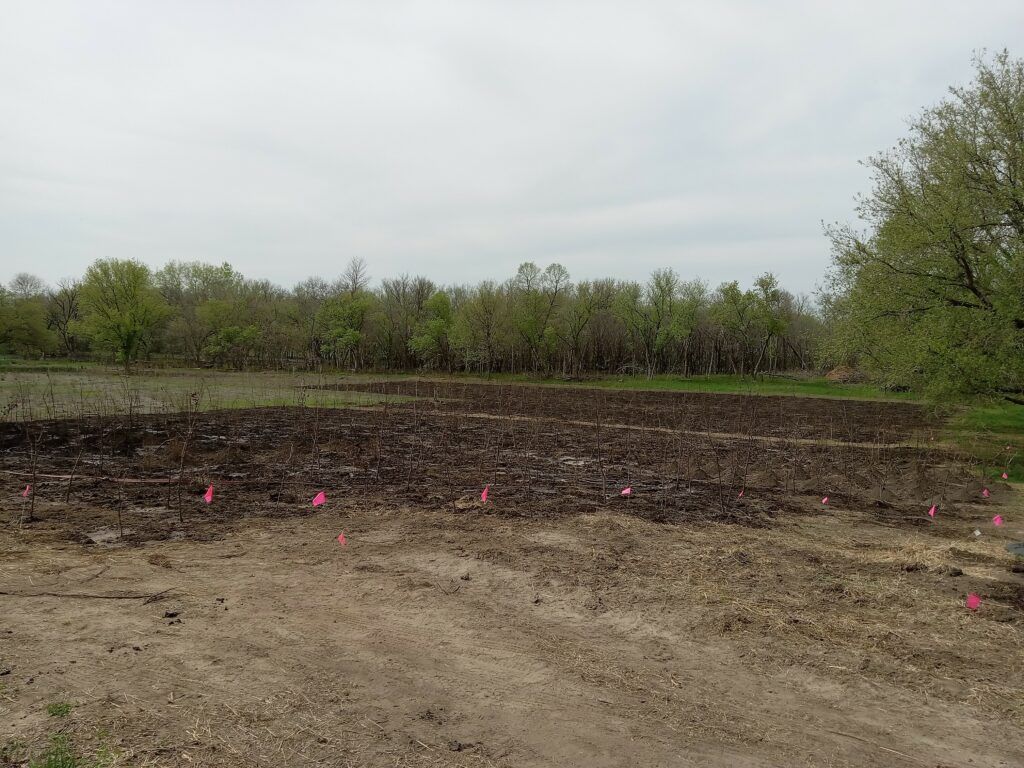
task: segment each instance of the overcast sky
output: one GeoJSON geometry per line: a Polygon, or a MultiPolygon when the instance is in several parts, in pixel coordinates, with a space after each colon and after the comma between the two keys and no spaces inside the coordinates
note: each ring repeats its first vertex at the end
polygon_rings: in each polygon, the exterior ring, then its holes
{"type": "Polygon", "coordinates": [[[0,281],[27,270],[51,281],[79,274],[96,257],[135,258],[156,267],[171,259],[229,262],[245,274],[289,286],[312,273],[333,279],[353,255],[365,258],[375,279],[409,271],[447,283],[508,278],[521,261],[562,262],[574,277],[644,278],[652,269],[670,265],[686,278],[749,281],[771,270],[793,291],[813,291],[830,261],[821,221],[853,220],[853,195],[870,187],[860,160],[903,136],[909,116],[942,98],[948,85],[970,81],[972,51],[984,48],[1024,55],[1024,2],[645,2],[483,2],[256,2],[189,2],[0,0],[0,281]]]}

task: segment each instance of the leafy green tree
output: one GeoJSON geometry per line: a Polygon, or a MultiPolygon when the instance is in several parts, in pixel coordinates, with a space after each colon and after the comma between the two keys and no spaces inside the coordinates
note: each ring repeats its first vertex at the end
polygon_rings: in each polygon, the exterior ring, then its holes
{"type": "Polygon", "coordinates": [[[81,303],[83,315],[83,325],[96,348],[110,351],[129,373],[133,361],[152,344],[157,329],[169,314],[169,308],[155,287],[150,269],[136,260],[97,260],[87,269],[81,288],[81,303]]]}
{"type": "Polygon", "coordinates": [[[914,119],[908,136],[895,148],[867,161],[874,179],[873,191],[860,200],[856,211],[867,224],[865,233],[848,226],[829,226],[834,258],[831,292],[825,303],[833,329],[828,350],[833,359],[853,358],[890,383],[924,388],[936,394],[975,392],[999,393],[1020,403],[1024,388],[1024,62],[1003,52],[990,60],[977,58],[975,81],[966,88],[952,88],[947,99],[914,119]]]}
{"type": "Polygon", "coordinates": [[[752,372],[756,376],[771,342],[784,336],[786,329],[785,304],[787,296],[780,287],[774,275],[767,272],[756,279],[753,293],[752,291],[754,323],[762,338],[752,372]]]}
{"type": "Polygon", "coordinates": [[[588,332],[595,317],[609,305],[607,294],[587,280],[576,285],[574,290],[565,302],[554,324],[553,331],[564,349],[567,372],[573,376],[579,376],[582,371],[584,350],[588,339],[588,332]]]}
{"type": "Polygon", "coordinates": [[[666,350],[685,335],[679,303],[680,280],[672,268],[653,271],[647,285],[642,287],[637,283],[628,283],[624,285],[617,302],[617,311],[628,329],[635,347],[641,351],[647,376],[651,377],[664,366],[664,358],[666,350]]]}
{"type": "Polygon", "coordinates": [[[199,262],[181,262],[171,261],[154,275],[155,284],[171,310],[171,315],[165,329],[165,338],[172,351],[183,355],[189,363],[200,364],[204,350],[218,328],[210,324],[209,318],[217,314],[204,311],[204,305],[210,302],[231,301],[238,297],[244,282],[243,277],[228,264],[212,265],[199,262]]]}
{"type": "Polygon", "coordinates": [[[260,340],[260,329],[253,324],[243,326],[233,325],[219,327],[208,339],[203,351],[218,365],[229,365],[239,370],[243,370],[256,354],[260,340]]]}
{"type": "Polygon", "coordinates": [[[424,306],[425,316],[417,326],[415,333],[410,341],[410,348],[427,366],[451,369],[451,335],[453,324],[453,313],[451,299],[445,291],[436,291],[424,306]]]}
{"type": "Polygon", "coordinates": [[[58,350],[57,335],[47,327],[46,302],[44,297],[36,295],[24,295],[16,296],[0,287],[0,349],[20,356],[35,357],[52,354],[58,350]]]}
{"type": "Polygon", "coordinates": [[[42,279],[23,271],[13,278],[5,289],[0,285],[0,348],[18,355],[27,356],[39,356],[51,354],[57,350],[57,338],[47,324],[47,310],[46,284],[42,279]]]}
{"type": "Polygon", "coordinates": [[[621,282],[608,278],[593,281],[591,289],[595,297],[597,307],[586,329],[587,342],[583,349],[584,358],[582,364],[584,369],[606,372],[621,369],[628,352],[628,332],[618,312],[617,303],[622,287],[621,282]]]}
{"type": "Polygon", "coordinates": [[[358,289],[351,293],[345,293],[326,300],[318,311],[317,322],[320,354],[338,365],[357,365],[359,361],[359,351],[364,339],[364,326],[373,301],[371,296],[358,289]]]}
{"type": "Polygon", "coordinates": [[[410,344],[418,324],[424,318],[426,301],[435,293],[436,288],[432,281],[422,276],[401,275],[397,278],[383,280],[381,284],[378,350],[388,366],[403,369],[414,367],[415,362],[410,344]]]}
{"type": "Polygon", "coordinates": [[[718,286],[716,300],[711,309],[712,318],[720,330],[721,338],[732,341],[728,355],[730,362],[731,372],[744,376],[747,371],[748,356],[757,333],[757,300],[754,292],[741,290],[737,281],[731,281],[718,286]]]}
{"type": "Polygon", "coordinates": [[[306,354],[309,341],[302,314],[286,291],[267,280],[246,280],[239,295],[233,303],[232,310],[236,323],[242,327],[250,326],[255,329],[246,363],[264,367],[271,366],[275,367],[292,366],[298,356],[306,364],[310,361],[306,354]]]}
{"type": "Polygon", "coordinates": [[[498,368],[503,344],[502,336],[508,313],[508,303],[506,293],[492,281],[487,280],[470,290],[460,305],[454,320],[451,335],[452,346],[461,353],[466,368],[479,370],[489,374],[498,368]]]}
{"type": "Polygon", "coordinates": [[[682,282],[679,287],[676,309],[675,334],[679,349],[680,364],[684,375],[690,375],[694,349],[700,342],[700,332],[708,302],[708,289],[706,283],[699,279],[682,282]]]}
{"type": "Polygon", "coordinates": [[[531,370],[538,371],[551,349],[556,337],[552,326],[559,304],[570,287],[569,274],[563,266],[557,263],[551,264],[542,271],[531,261],[520,265],[512,284],[513,316],[516,331],[525,348],[531,370]]]}

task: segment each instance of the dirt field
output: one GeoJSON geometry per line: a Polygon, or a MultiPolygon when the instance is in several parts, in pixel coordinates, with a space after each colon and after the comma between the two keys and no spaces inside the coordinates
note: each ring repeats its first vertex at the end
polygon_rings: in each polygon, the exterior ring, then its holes
{"type": "Polygon", "coordinates": [[[1016,491],[931,440],[937,423],[916,406],[804,399],[435,385],[415,382],[391,393],[414,396],[379,408],[280,409],[2,424],[0,521],[0,764],[19,765],[43,753],[52,734],[65,733],[85,765],[580,766],[1024,766],[1024,570],[1005,545],[1021,538],[1022,505],[1016,491]],[[963,607],[971,591],[984,600],[976,613],[963,607]],[[309,501],[321,489],[329,502],[315,511],[309,501]],[[200,500],[212,482],[214,504],[200,500]]]}
{"type": "Polygon", "coordinates": [[[848,441],[895,440],[905,439],[913,430],[935,425],[927,410],[919,404],[780,396],[753,396],[684,392],[660,392],[555,386],[503,385],[411,379],[334,385],[336,389],[371,393],[376,396],[410,396],[427,399],[444,410],[502,415],[512,414],[561,420],[579,419],[651,427],[772,436],[839,439],[848,441]]]}

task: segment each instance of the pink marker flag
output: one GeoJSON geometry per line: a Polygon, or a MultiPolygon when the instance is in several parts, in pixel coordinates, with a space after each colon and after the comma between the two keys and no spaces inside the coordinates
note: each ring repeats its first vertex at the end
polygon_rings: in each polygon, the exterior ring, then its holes
{"type": "Polygon", "coordinates": [[[212,503],[214,492],[214,486],[211,484],[206,491],[203,497],[206,504],[212,503]]]}
{"type": "Polygon", "coordinates": [[[337,539],[340,545],[344,546],[348,543],[345,537],[343,532],[338,535],[337,539]]]}
{"type": "Polygon", "coordinates": [[[980,596],[975,593],[970,593],[967,597],[965,605],[969,610],[974,611],[980,606],[981,602],[980,596]]]}
{"type": "Polygon", "coordinates": [[[24,490],[21,495],[22,497],[26,498],[30,495],[31,491],[31,485],[26,485],[25,489],[24,490]]]}
{"type": "Polygon", "coordinates": [[[1003,480],[1007,480],[1008,478],[1008,473],[1004,471],[1001,475],[1001,477],[1003,480]]]}
{"type": "Polygon", "coordinates": [[[1004,521],[1001,515],[995,515],[992,521],[994,525],[998,527],[1003,525],[1004,521]]]}
{"type": "Polygon", "coordinates": [[[937,509],[937,505],[932,505],[928,511],[928,515],[933,518],[935,517],[937,509]]]}
{"type": "Polygon", "coordinates": [[[829,502],[829,496],[824,496],[821,501],[822,505],[827,505],[829,502]]]}
{"type": "Polygon", "coordinates": [[[314,507],[322,505],[327,501],[325,493],[321,491],[313,498],[312,503],[314,507]]]}
{"type": "Polygon", "coordinates": [[[490,484],[486,485],[481,494],[480,498],[482,502],[486,503],[488,499],[489,491],[490,484]]]}
{"type": "Polygon", "coordinates": [[[741,490],[738,495],[738,498],[742,498],[744,495],[745,489],[741,489],[741,490]]]}
{"type": "Polygon", "coordinates": [[[631,486],[623,489],[620,494],[622,496],[627,496],[625,497],[631,496],[633,491],[631,487],[631,486]]]}
{"type": "Polygon", "coordinates": [[[988,488],[986,488],[988,487],[984,488],[982,492],[982,496],[985,498],[989,498],[990,496],[990,492],[988,488]]]}

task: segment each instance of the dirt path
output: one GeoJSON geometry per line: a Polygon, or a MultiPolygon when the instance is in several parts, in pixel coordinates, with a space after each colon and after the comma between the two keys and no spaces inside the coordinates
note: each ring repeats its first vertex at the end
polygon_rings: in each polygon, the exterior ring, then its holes
{"type": "MultiPolygon", "coordinates": [[[[894,448],[920,448],[922,444],[920,437],[889,442],[862,442],[824,438],[800,438],[750,434],[737,432],[723,432],[704,429],[700,430],[671,428],[662,426],[638,426],[626,423],[603,422],[599,425],[596,421],[559,419],[555,417],[511,416],[486,413],[468,412],[461,414],[466,418],[505,423],[511,422],[524,423],[534,422],[560,426],[568,425],[593,429],[599,426],[604,429],[630,431],[640,433],[651,433],[723,440],[740,440],[778,445],[857,448],[879,450],[894,448]]],[[[930,449],[944,449],[949,448],[941,444],[937,446],[929,445],[930,449]]],[[[382,406],[373,406],[377,410],[381,410],[382,406]]]]}
{"type": "Polygon", "coordinates": [[[159,600],[0,595],[0,669],[0,740],[19,739],[30,751],[61,727],[84,754],[110,748],[128,765],[269,766],[313,764],[339,766],[1017,766],[1024,763],[1021,575],[1011,573],[1003,545],[1014,529],[971,535],[982,514],[963,509],[941,539],[926,529],[901,530],[853,512],[786,518],[768,530],[716,524],[660,525],[628,516],[601,514],[547,520],[498,518],[469,511],[362,509],[354,503],[312,518],[252,521],[223,526],[220,540],[155,542],[142,547],[102,549],[55,543],[30,530],[0,534],[0,574],[5,592],[148,596],[174,587],[159,600]],[[67,719],[48,717],[45,707],[59,700],[76,704],[67,719]],[[961,607],[971,588],[986,599],[977,615],[961,607]],[[342,549],[334,538],[343,527],[351,543],[342,549]]]}

